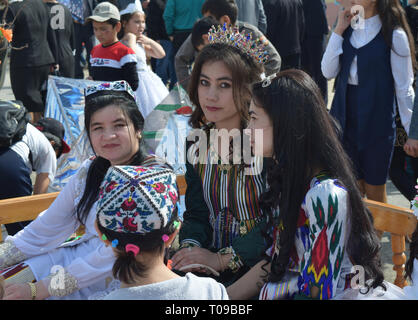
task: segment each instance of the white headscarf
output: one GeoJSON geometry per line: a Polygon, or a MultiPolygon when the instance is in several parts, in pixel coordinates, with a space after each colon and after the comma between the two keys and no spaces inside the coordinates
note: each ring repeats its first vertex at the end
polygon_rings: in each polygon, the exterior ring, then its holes
{"type": "Polygon", "coordinates": [[[123,8],[121,9],[120,7],[120,15],[129,14],[136,12],[144,13],[140,0],[134,0],[132,3],[132,0],[129,1],[131,2],[125,1],[119,1],[119,6],[123,8]]]}

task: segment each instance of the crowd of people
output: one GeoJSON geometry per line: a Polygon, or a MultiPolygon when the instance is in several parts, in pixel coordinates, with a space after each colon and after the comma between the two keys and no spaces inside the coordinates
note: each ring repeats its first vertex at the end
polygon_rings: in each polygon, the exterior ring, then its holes
{"type": "MultiPolygon", "coordinates": [[[[29,155],[18,163],[19,149],[26,146],[35,127],[44,132],[46,146],[53,151],[54,160],[69,149],[52,120],[41,117],[44,105],[41,85],[52,71],[66,77],[87,78],[101,82],[85,88],[84,126],[94,154],[83,163],[52,204],[33,221],[23,224],[0,245],[0,293],[3,299],[205,300],[250,299],[418,299],[418,227],[412,237],[405,277],[410,278],[410,285],[402,289],[386,281],[382,272],[380,233],[375,230],[372,216],[362,199],[386,202],[386,183],[389,176],[407,199],[412,200],[416,193],[418,142],[418,110],[415,106],[416,47],[418,7],[410,0],[407,6],[398,0],[339,0],[339,13],[334,25],[328,25],[325,0],[215,0],[85,1],[85,25],[75,22],[55,31],[51,22],[58,3],[51,1],[25,0],[10,4],[6,19],[14,22],[13,46],[24,49],[12,51],[11,68],[12,87],[15,96],[32,114],[24,143],[0,147],[0,170],[10,161],[18,168],[28,167],[29,155]],[[186,174],[185,213],[179,216],[180,197],[173,168],[162,159],[145,151],[142,133],[145,118],[177,84],[187,90],[193,109],[189,122],[193,134],[187,137],[185,152],[186,174]],[[49,17],[33,40],[22,36],[16,26],[42,22],[39,17],[49,17]],[[334,95],[328,111],[328,80],[335,78],[334,95]],[[86,229],[82,237],[69,238],[81,225],[86,229]],[[358,267],[363,269],[361,286],[355,281],[358,267]],[[83,47],[88,57],[84,70],[81,65],[83,47]],[[44,44],[38,53],[30,43],[44,44]]],[[[44,175],[50,180],[38,182],[42,186],[53,178],[50,167],[44,175]]],[[[66,18],[70,11],[60,4],[66,18]]]]}

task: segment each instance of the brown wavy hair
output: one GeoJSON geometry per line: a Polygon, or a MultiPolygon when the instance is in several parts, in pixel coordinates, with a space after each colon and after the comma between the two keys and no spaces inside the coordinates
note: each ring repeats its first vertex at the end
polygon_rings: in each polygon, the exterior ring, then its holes
{"type": "Polygon", "coordinates": [[[248,112],[251,99],[251,84],[260,80],[260,76],[263,71],[263,67],[238,49],[227,44],[219,43],[207,45],[203,48],[197,57],[193,68],[189,84],[188,91],[191,101],[196,107],[189,121],[190,125],[194,128],[200,128],[206,124],[203,111],[199,103],[198,90],[202,66],[208,62],[213,62],[222,61],[230,71],[232,76],[232,80],[233,98],[236,105],[241,116],[242,122],[242,128],[245,128],[248,120],[248,112]]]}
{"type": "Polygon", "coordinates": [[[408,39],[413,68],[415,72],[417,65],[415,51],[415,44],[413,36],[408,23],[406,13],[401,5],[399,0],[378,0],[376,6],[379,16],[382,22],[382,30],[383,36],[387,45],[391,48],[399,55],[393,48],[392,41],[393,35],[393,31],[397,28],[402,28],[406,32],[408,39]]]}

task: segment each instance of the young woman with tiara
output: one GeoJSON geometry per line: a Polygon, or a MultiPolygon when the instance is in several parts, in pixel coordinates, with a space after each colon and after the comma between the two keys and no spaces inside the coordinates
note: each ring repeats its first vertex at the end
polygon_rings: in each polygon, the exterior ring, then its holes
{"type": "Polygon", "coordinates": [[[260,80],[263,68],[263,63],[267,58],[263,44],[225,25],[217,29],[212,28],[209,33],[209,43],[201,50],[194,63],[188,92],[191,100],[196,107],[190,119],[193,130],[186,143],[187,156],[185,177],[187,184],[185,199],[186,210],[184,214],[184,224],[179,234],[180,250],[172,257],[173,269],[208,273],[224,284],[232,282],[257,262],[265,247],[264,240],[260,232],[263,218],[258,199],[264,188],[264,179],[262,173],[262,159],[256,158],[246,162],[242,142],[245,146],[243,131],[247,124],[249,103],[251,99],[250,84],[260,80]]]}
{"type": "Polygon", "coordinates": [[[176,182],[176,175],[169,169],[154,167],[130,166],[117,166],[110,167],[103,181],[97,205],[96,229],[100,237],[106,246],[111,246],[116,258],[112,271],[115,278],[120,281],[120,287],[102,296],[97,296],[89,298],[112,300],[224,300],[228,299],[225,287],[211,278],[205,277],[198,277],[190,273],[182,277],[170,270],[167,258],[168,250],[178,232],[180,225],[177,206],[179,198],[176,182]]]}
{"type": "Polygon", "coordinates": [[[267,188],[260,198],[260,205],[267,217],[266,239],[271,245],[264,258],[245,275],[227,289],[230,299],[246,299],[258,294],[260,299],[372,299],[376,298],[398,299],[403,296],[401,289],[389,283],[384,283],[380,260],[380,242],[374,229],[372,216],[365,206],[352,169],[351,163],[338,138],[334,121],[328,112],[319,88],[305,72],[298,70],[288,70],[278,74],[276,78],[268,79],[253,86],[253,100],[251,104],[249,129],[263,131],[262,140],[252,139],[251,143],[257,153],[257,144],[262,143],[261,154],[269,159],[267,165],[267,188]]]}
{"type": "Polygon", "coordinates": [[[141,147],[141,132],[144,120],[136,104],[134,93],[127,82],[121,81],[88,87],[85,92],[85,127],[95,156],[85,161],[48,209],[43,212],[32,222],[16,235],[7,237],[4,243],[0,245],[0,273],[5,279],[5,290],[4,299],[85,299],[96,291],[106,289],[106,277],[111,277],[111,271],[115,259],[111,248],[106,248],[100,240],[94,227],[96,216],[96,203],[99,196],[99,188],[110,165],[163,165],[160,160],[151,155],[147,155],[141,147]],[[85,225],[85,234],[80,238],[70,242],[65,242],[77,229],[81,225],[85,225]]]}
{"type": "Polygon", "coordinates": [[[122,43],[134,50],[136,54],[138,78],[139,79],[138,86],[136,90],[136,95],[138,102],[138,106],[144,118],[170,93],[162,81],[150,68],[147,64],[147,56],[159,59],[165,57],[165,52],[161,45],[143,34],[145,30],[145,15],[139,0],[134,1],[136,2],[131,3],[125,8],[120,11],[122,27],[121,31],[118,35],[122,43]]]}
{"type": "Polygon", "coordinates": [[[416,66],[414,44],[404,11],[398,0],[352,0],[353,7],[347,7],[339,13],[337,26],[331,36],[322,61],[322,69],[324,76],[328,79],[337,77],[335,94],[330,112],[337,120],[341,127],[341,138],[345,149],[353,162],[360,189],[367,198],[386,203],[386,183],[393,153],[396,137],[395,116],[398,109],[401,123],[408,134],[414,99],[414,91],[412,86],[414,79],[414,70],[416,66]]]}

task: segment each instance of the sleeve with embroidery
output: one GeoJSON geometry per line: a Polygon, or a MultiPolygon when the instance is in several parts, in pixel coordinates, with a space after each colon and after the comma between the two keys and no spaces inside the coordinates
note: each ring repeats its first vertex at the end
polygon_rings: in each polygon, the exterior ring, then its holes
{"type": "Polygon", "coordinates": [[[312,298],[325,299],[331,299],[335,294],[339,277],[341,272],[341,267],[345,251],[345,236],[347,224],[347,191],[337,184],[332,180],[326,180],[313,187],[307,194],[304,202],[302,208],[305,212],[309,220],[309,239],[310,245],[305,252],[301,262],[301,274],[298,281],[299,293],[307,297],[311,297],[312,290],[315,286],[319,291],[319,296],[312,298]]]}

